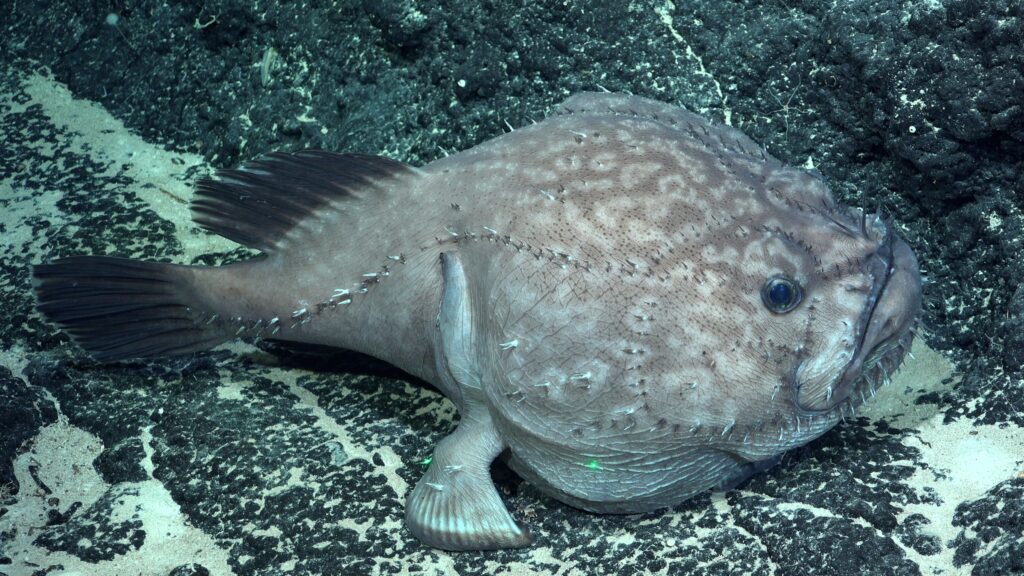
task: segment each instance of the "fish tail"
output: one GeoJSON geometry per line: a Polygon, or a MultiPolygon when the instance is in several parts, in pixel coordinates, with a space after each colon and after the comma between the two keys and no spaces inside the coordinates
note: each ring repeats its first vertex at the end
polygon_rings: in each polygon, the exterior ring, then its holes
{"type": "Polygon", "coordinates": [[[33,267],[33,280],[39,311],[70,334],[76,342],[97,360],[106,361],[184,354],[211,348],[232,338],[221,323],[204,322],[193,308],[194,300],[192,285],[193,267],[103,256],[76,256],[33,267]]]}

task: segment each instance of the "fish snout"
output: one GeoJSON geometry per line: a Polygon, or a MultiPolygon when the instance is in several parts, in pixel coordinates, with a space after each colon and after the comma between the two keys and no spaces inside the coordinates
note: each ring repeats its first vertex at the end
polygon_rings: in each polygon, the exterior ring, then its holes
{"type": "Polygon", "coordinates": [[[852,405],[860,404],[875,393],[877,386],[885,384],[901,363],[913,337],[913,329],[919,318],[922,299],[922,285],[918,262],[910,247],[901,239],[893,237],[884,259],[880,253],[878,258],[884,265],[877,268],[877,285],[868,301],[866,312],[859,329],[859,342],[846,365],[842,368],[840,377],[827,386],[800,386],[799,370],[796,379],[796,403],[802,410],[816,412],[836,409],[848,401],[852,405]]]}
{"type": "Polygon", "coordinates": [[[909,245],[901,239],[896,239],[893,248],[893,255],[888,280],[869,322],[865,336],[865,344],[872,342],[878,343],[900,338],[907,334],[916,322],[921,311],[922,295],[922,284],[918,262],[909,245]]]}

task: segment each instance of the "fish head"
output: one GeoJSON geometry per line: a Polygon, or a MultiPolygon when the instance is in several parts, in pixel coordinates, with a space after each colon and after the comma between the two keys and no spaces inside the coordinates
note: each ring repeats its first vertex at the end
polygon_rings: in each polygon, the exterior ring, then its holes
{"type": "Polygon", "coordinates": [[[801,170],[786,169],[766,194],[769,206],[744,249],[744,258],[735,265],[744,269],[739,285],[753,312],[748,318],[760,350],[751,350],[733,369],[747,373],[737,375],[737,380],[760,380],[759,394],[767,394],[764,377],[771,379],[771,400],[779,402],[795,416],[836,415],[873,397],[876,387],[888,381],[909,349],[920,314],[922,284],[917,259],[908,244],[897,235],[893,224],[880,213],[871,214],[837,204],[819,176],[801,170]]]}

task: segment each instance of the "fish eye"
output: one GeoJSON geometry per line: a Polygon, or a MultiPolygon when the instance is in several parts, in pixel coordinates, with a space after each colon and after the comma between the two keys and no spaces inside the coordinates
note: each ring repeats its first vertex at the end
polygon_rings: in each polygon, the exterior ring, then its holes
{"type": "Polygon", "coordinates": [[[802,301],[802,288],[798,282],[790,278],[777,274],[766,281],[761,290],[762,301],[771,312],[779,314],[784,314],[794,309],[802,301]]]}

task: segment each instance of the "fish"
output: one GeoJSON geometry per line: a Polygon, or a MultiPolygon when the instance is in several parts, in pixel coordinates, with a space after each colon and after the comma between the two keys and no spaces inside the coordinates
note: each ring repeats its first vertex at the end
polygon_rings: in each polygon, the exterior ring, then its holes
{"type": "Polygon", "coordinates": [[[75,256],[33,266],[38,310],[99,362],[193,354],[241,337],[344,348],[376,357],[436,386],[458,408],[459,424],[433,450],[429,466],[406,498],[405,525],[425,545],[450,551],[528,547],[536,536],[510,513],[491,480],[489,466],[499,456],[526,481],[558,501],[593,513],[630,514],[669,508],[705,490],[730,487],[778,463],[782,454],[825,433],[877,392],[900,366],[921,322],[921,278],[915,254],[885,215],[840,204],[818,172],[785,165],[734,127],[714,123],[680,107],[627,94],[583,92],[563,101],[546,119],[418,167],[378,156],[310,150],[271,153],[198,181],[190,209],[198,226],[260,252],[260,257],[221,266],[194,266],[102,256],[75,256]]]}

